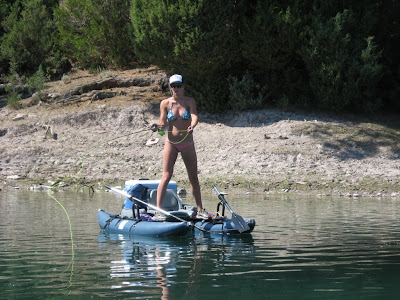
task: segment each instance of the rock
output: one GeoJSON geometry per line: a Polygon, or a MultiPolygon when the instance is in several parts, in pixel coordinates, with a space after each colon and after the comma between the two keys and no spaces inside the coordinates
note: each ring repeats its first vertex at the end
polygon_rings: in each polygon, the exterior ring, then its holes
{"type": "Polygon", "coordinates": [[[299,181],[294,183],[297,183],[295,184],[301,185],[305,185],[308,183],[304,181],[299,181]]]}
{"type": "Polygon", "coordinates": [[[0,84],[0,95],[5,94],[6,94],[6,90],[7,84],[0,84]]]}
{"type": "Polygon", "coordinates": [[[150,138],[148,141],[147,139],[146,146],[151,146],[158,143],[159,139],[160,138],[150,138]]]}
{"type": "Polygon", "coordinates": [[[48,98],[54,100],[61,98],[61,94],[59,93],[50,93],[45,96],[48,98]]]}
{"type": "Polygon", "coordinates": [[[30,187],[29,190],[43,190],[51,188],[49,186],[39,185],[34,185],[30,187]]]}
{"type": "Polygon", "coordinates": [[[0,129],[0,137],[1,137],[7,134],[8,130],[7,128],[3,129],[0,129]]]}
{"type": "Polygon", "coordinates": [[[58,135],[57,133],[53,133],[52,127],[50,126],[45,126],[45,130],[46,128],[44,139],[46,139],[47,137],[54,138],[52,139],[56,140],[58,139],[58,135]]]}
{"type": "Polygon", "coordinates": [[[99,81],[93,82],[76,87],[64,94],[65,99],[75,95],[79,95],[95,90],[111,89],[112,88],[124,87],[137,86],[141,87],[150,86],[153,81],[151,78],[134,78],[122,79],[114,77],[113,78],[109,78],[99,81]]]}
{"type": "Polygon", "coordinates": [[[71,79],[69,75],[63,74],[62,79],[60,80],[62,80],[64,84],[68,84],[71,83],[71,79]]]}
{"type": "Polygon", "coordinates": [[[6,177],[8,178],[6,179],[17,180],[21,178],[19,175],[11,175],[6,177]]]}
{"type": "Polygon", "coordinates": [[[15,121],[22,120],[26,118],[26,115],[24,114],[17,114],[17,116],[16,116],[11,120],[15,121]]]}

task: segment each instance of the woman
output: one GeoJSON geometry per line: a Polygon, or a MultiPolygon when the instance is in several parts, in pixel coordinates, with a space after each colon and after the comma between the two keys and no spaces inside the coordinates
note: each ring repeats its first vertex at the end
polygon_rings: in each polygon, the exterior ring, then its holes
{"type": "MultiPolygon", "coordinates": [[[[154,131],[159,130],[163,131],[168,126],[167,135],[163,155],[163,174],[157,192],[157,207],[161,208],[168,184],[173,174],[173,170],[178,154],[181,153],[182,158],[186,167],[191,186],[193,196],[196,202],[197,210],[197,218],[202,219],[208,219],[209,216],[207,212],[202,206],[201,194],[197,171],[197,157],[194,144],[193,135],[193,131],[198,123],[196,104],[195,99],[184,96],[184,85],[181,75],[175,74],[169,78],[169,86],[171,91],[172,97],[162,101],[160,105],[160,120],[158,125],[154,124],[151,129],[154,131]]],[[[157,211],[155,215],[156,219],[162,221],[166,219],[165,215],[157,211]]]]}

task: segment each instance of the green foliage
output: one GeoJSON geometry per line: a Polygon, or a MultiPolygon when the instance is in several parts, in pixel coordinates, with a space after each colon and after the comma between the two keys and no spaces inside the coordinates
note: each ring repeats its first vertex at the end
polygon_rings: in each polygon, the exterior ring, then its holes
{"type": "Polygon", "coordinates": [[[294,17],[290,9],[274,1],[269,5],[261,1],[229,1],[215,0],[179,1],[169,2],[153,0],[132,0],[131,16],[135,38],[135,48],[140,58],[159,65],[170,73],[181,73],[186,81],[187,91],[198,100],[199,107],[211,110],[223,110],[231,97],[235,98],[233,104],[235,108],[241,102],[234,97],[240,93],[233,92],[228,83],[234,84],[236,90],[238,85],[233,78],[241,78],[247,70],[251,75],[258,90],[255,97],[248,98],[258,100],[250,106],[261,107],[263,102],[275,102],[284,95],[298,98],[308,90],[300,69],[304,69],[300,55],[296,52],[301,42],[297,27],[299,20],[294,17]],[[258,95],[262,95],[262,101],[258,95]]]}
{"type": "Polygon", "coordinates": [[[36,100],[43,100],[45,96],[43,92],[45,86],[45,82],[49,80],[49,77],[43,69],[44,68],[40,65],[36,73],[27,79],[23,76],[20,76],[16,70],[16,64],[14,63],[10,65],[10,73],[7,77],[9,83],[6,88],[7,96],[7,105],[15,109],[21,108],[20,101],[24,93],[28,92],[29,95],[31,95],[33,91],[35,92],[36,100]]]}
{"type": "Polygon", "coordinates": [[[184,77],[188,91],[197,99],[199,107],[205,107],[212,110],[224,107],[228,94],[228,88],[226,82],[231,70],[240,69],[240,50],[238,39],[237,23],[240,3],[245,1],[201,0],[185,0],[169,2],[153,0],[132,0],[131,16],[135,39],[135,49],[141,59],[154,63],[162,67],[169,73],[181,73],[184,77]]]}
{"type": "Polygon", "coordinates": [[[11,88],[9,89],[7,89],[8,94],[7,95],[7,105],[12,108],[17,110],[21,108],[20,102],[21,98],[21,95],[15,89],[11,88]]]}
{"type": "Polygon", "coordinates": [[[63,51],[72,61],[76,62],[79,66],[95,70],[99,66],[106,66],[127,67],[134,59],[132,30],[129,15],[130,1],[122,0],[90,0],[86,1],[70,0],[66,0],[64,5],[55,10],[55,16],[57,27],[59,31],[58,42],[61,46],[63,51]]]}
{"type": "Polygon", "coordinates": [[[163,68],[167,67],[171,64],[167,60],[174,60],[173,52],[174,46],[173,41],[174,31],[177,30],[176,25],[173,21],[178,10],[174,8],[177,5],[171,4],[169,9],[166,2],[162,1],[133,0],[130,13],[132,22],[135,41],[134,47],[136,52],[141,59],[155,63],[163,68]]]}
{"type": "Polygon", "coordinates": [[[43,91],[45,87],[45,82],[48,81],[49,77],[43,69],[42,65],[40,65],[38,70],[32,77],[28,78],[27,82],[30,87],[36,92],[36,96],[37,100],[42,100],[46,97],[43,91]]]}
{"type": "Polygon", "coordinates": [[[354,0],[333,1],[297,0],[286,1],[270,0],[172,0],[168,1],[152,0],[62,0],[0,0],[0,74],[14,73],[29,76],[42,68],[46,75],[34,75],[41,79],[51,73],[59,78],[67,71],[71,61],[78,67],[88,68],[92,71],[114,67],[122,68],[129,67],[139,58],[145,62],[157,65],[169,74],[180,73],[184,77],[187,93],[196,98],[200,109],[212,110],[257,108],[265,105],[318,107],[339,112],[346,110],[366,112],[373,112],[380,108],[400,108],[398,98],[400,94],[400,40],[398,16],[400,1],[354,0]]]}
{"type": "Polygon", "coordinates": [[[247,72],[240,81],[237,77],[230,76],[228,77],[229,87],[229,104],[231,108],[235,110],[239,110],[258,109],[262,107],[262,95],[258,90],[252,76],[247,72]]]}
{"type": "Polygon", "coordinates": [[[278,100],[277,105],[279,108],[283,109],[287,109],[289,107],[290,101],[290,100],[287,95],[283,94],[281,98],[278,100]]]}
{"type": "Polygon", "coordinates": [[[17,64],[13,63],[10,66],[10,74],[7,78],[9,82],[9,84],[5,89],[7,93],[7,105],[12,108],[14,109],[18,109],[22,106],[20,105],[21,95],[19,89],[21,88],[19,88],[24,82],[23,78],[20,77],[16,70],[16,65],[17,64]]]}
{"type": "Polygon", "coordinates": [[[135,37],[135,49],[142,59],[159,65],[170,73],[181,73],[185,77],[188,91],[199,100],[200,107],[215,110],[224,109],[229,100],[235,108],[240,102],[235,97],[240,93],[232,91],[232,85],[238,90],[239,79],[247,70],[252,76],[264,103],[269,103],[284,107],[289,105],[314,106],[336,111],[347,110],[371,112],[381,107],[378,87],[381,82],[383,73],[382,58],[382,47],[376,43],[375,35],[379,32],[376,28],[381,13],[380,4],[373,0],[352,0],[327,2],[313,1],[180,1],[132,0],[131,16],[135,37]]]}
{"type": "Polygon", "coordinates": [[[38,69],[39,65],[43,63],[50,54],[53,46],[52,34],[54,30],[51,14],[44,4],[42,0],[18,0],[11,6],[9,15],[2,22],[3,29],[5,33],[1,38],[0,55],[1,59],[9,61],[15,66],[15,70],[19,72],[26,73],[33,72],[38,69]]]}
{"type": "Polygon", "coordinates": [[[371,112],[379,107],[380,103],[376,93],[376,87],[382,75],[382,67],[379,61],[381,55],[373,41],[373,37],[364,37],[358,28],[360,23],[350,10],[345,10],[341,13],[337,13],[335,17],[325,20],[319,14],[312,17],[312,25],[307,29],[302,50],[302,57],[307,67],[310,79],[310,86],[316,98],[317,105],[323,108],[332,109],[339,111],[346,109],[361,110],[365,112],[371,112]]]}
{"type": "Polygon", "coordinates": [[[44,89],[45,85],[45,83],[48,79],[48,77],[43,69],[43,68],[40,64],[38,71],[31,77],[27,80],[29,86],[33,88],[35,90],[40,91],[44,89]]]}
{"type": "Polygon", "coordinates": [[[283,97],[297,98],[303,96],[307,96],[307,86],[302,73],[303,63],[297,51],[301,43],[299,36],[301,21],[299,17],[293,14],[290,6],[283,5],[278,1],[270,1],[269,6],[258,0],[255,7],[248,6],[246,14],[242,22],[241,37],[241,45],[243,58],[246,66],[254,76],[266,93],[264,97],[267,102],[274,102],[283,97]]]}
{"type": "MultiPolygon", "coordinates": [[[[1,38],[4,34],[5,33],[4,28],[2,24],[2,20],[5,20],[9,14],[10,8],[13,1],[9,0],[0,0],[0,40],[1,42],[1,38]]],[[[8,72],[8,60],[4,58],[1,54],[1,48],[0,50],[0,75],[5,74],[8,72]]]]}

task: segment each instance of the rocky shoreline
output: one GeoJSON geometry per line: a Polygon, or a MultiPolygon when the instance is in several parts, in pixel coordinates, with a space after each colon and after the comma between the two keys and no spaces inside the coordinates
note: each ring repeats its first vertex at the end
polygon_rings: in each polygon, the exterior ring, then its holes
{"type": "MultiPolygon", "coordinates": [[[[89,186],[99,190],[106,183],[122,185],[125,180],[139,178],[159,179],[161,175],[162,165],[161,156],[164,138],[148,130],[149,126],[158,120],[158,102],[165,97],[165,74],[154,67],[142,70],[129,70],[111,73],[109,79],[81,71],[70,75],[68,82],[61,81],[49,83],[44,91],[48,100],[37,103],[33,96],[25,100],[25,108],[17,111],[3,106],[0,111],[0,177],[3,189],[9,187],[45,188],[55,182],[63,182],[64,186],[89,186]],[[103,82],[129,82],[125,86],[117,84],[110,86],[103,82]],[[67,95],[70,101],[60,101],[55,95],[67,95]],[[97,87],[83,90],[82,86],[97,87]]],[[[234,193],[273,194],[279,193],[325,195],[352,197],[389,197],[400,198],[400,123],[396,116],[372,119],[350,116],[331,116],[319,113],[293,112],[274,109],[266,109],[257,111],[227,112],[221,114],[199,113],[200,122],[194,134],[199,164],[199,175],[205,194],[214,183],[234,193]]],[[[179,158],[174,171],[174,178],[182,187],[189,189],[185,168],[179,158]]]]}

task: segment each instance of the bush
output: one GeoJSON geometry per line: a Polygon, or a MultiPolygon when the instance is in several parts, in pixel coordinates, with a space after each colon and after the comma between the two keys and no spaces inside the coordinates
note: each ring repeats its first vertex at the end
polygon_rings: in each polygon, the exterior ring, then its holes
{"type": "MultiPolygon", "coordinates": [[[[0,0],[0,43],[5,32],[4,28],[2,24],[3,20],[5,20],[9,14],[11,9],[11,4],[15,1],[7,0],[0,0]]],[[[0,49],[0,76],[8,73],[8,59],[5,58],[1,53],[1,46],[0,49]]]]}
{"type": "Polygon", "coordinates": [[[247,108],[260,107],[265,104],[283,107],[300,105],[320,107],[329,110],[341,111],[346,110],[371,112],[385,105],[387,109],[400,108],[398,98],[400,94],[399,58],[398,1],[356,0],[331,1],[225,0],[188,0],[170,1],[148,0],[89,0],[85,1],[71,0],[0,0],[0,74],[7,74],[9,69],[28,77],[37,71],[39,66],[59,79],[71,66],[70,62],[75,62],[78,67],[88,68],[95,72],[99,68],[117,67],[122,68],[131,66],[139,58],[149,63],[158,65],[168,73],[181,73],[184,77],[187,93],[196,98],[199,108],[214,111],[222,110],[228,107],[247,108]]]}
{"type": "Polygon", "coordinates": [[[247,72],[240,81],[237,77],[230,76],[228,77],[229,87],[229,100],[230,108],[237,110],[259,109],[262,108],[262,95],[258,90],[252,76],[247,72]]]}
{"type": "Polygon", "coordinates": [[[312,24],[306,32],[302,49],[302,56],[306,64],[310,78],[310,86],[315,96],[317,105],[323,108],[339,111],[346,109],[355,110],[360,110],[364,112],[372,112],[379,107],[381,103],[375,90],[382,75],[382,67],[379,61],[381,55],[373,41],[373,37],[365,36],[359,27],[360,23],[350,10],[345,10],[341,13],[337,13],[335,17],[326,20],[321,16],[315,15],[312,20],[312,24]]]}
{"type": "Polygon", "coordinates": [[[7,77],[9,84],[5,89],[7,93],[7,105],[14,109],[18,109],[21,107],[20,103],[21,97],[22,99],[21,94],[19,90],[24,83],[24,81],[15,70],[16,66],[14,62],[13,64],[10,65],[10,69],[11,73],[7,77]]]}
{"type": "Polygon", "coordinates": [[[27,0],[25,1],[17,0],[12,6],[9,14],[2,23],[5,34],[1,38],[0,54],[1,59],[9,61],[14,65],[15,71],[22,73],[30,73],[35,72],[51,53],[53,45],[52,34],[55,28],[52,22],[52,15],[41,0],[27,0]]]}
{"type": "Polygon", "coordinates": [[[130,1],[122,0],[111,0],[107,1],[97,0],[80,1],[76,0],[66,0],[64,5],[55,10],[55,16],[57,27],[59,31],[58,41],[67,57],[78,64],[78,66],[94,70],[98,67],[110,66],[121,67],[127,67],[131,64],[135,57],[133,49],[133,40],[131,24],[129,17],[130,5],[130,1]]]}
{"type": "Polygon", "coordinates": [[[27,82],[30,87],[36,92],[36,99],[39,100],[43,100],[45,99],[45,95],[43,91],[45,87],[45,83],[49,78],[45,71],[43,69],[41,65],[40,65],[38,70],[32,77],[28,78],[27,82]]]}
{"type": "Polygon", "coordinates": [[[165,69],[168,73],[182,73],[187,84],[187,91],[196,98],[199,107],[211,110],[217,110],[226,106],[228,95],[227,77],[235,70],[242,70],[240,63],[241,59],[238,37],[238,22],[240,11],[240,4],[245,1],[201,0],[185,0],[174,2],[168,4],[164,1],[152,0],[132,0],[131,16],[135,38],[135,50],[142,59],[158,65],[165,69]]]}
{"type": "Polygon", "coordinates": [[[301,26],[301,21],[300,17],[292,12],[292,8],[288,6],[280,1],[270,1],[266,6],[265,2],[257,1],[254,7],[250,6],[246,7],[246,16],[243,20],[241,32],[241,46],[244,63],[246,67],[253,75],[260,87],[265,90],[266,95],[263,92],[264,101],[277,104],[281,98],[285,98],[289,97],[293,100],[299,101],[306,97],[308,93],[304,71],[304,65],[298,51],[301,44],[300,34],[301,26]]]}

